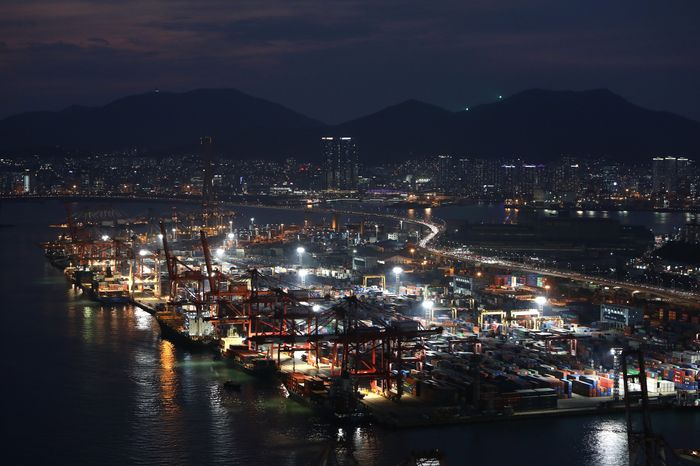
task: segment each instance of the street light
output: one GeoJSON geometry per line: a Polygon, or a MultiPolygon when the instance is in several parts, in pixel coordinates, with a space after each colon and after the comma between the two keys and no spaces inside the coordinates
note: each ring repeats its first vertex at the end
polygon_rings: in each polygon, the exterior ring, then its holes
{"type": "Polygon", "coordinates": [[[151,252],[145,249],[141,249],[139,252],[139,255],[142,257],[147,256],[151,252]]]}
{"type": "Polygon", "coordinates": [[[299,264],[300,266],[303,265],[303,255],[305,252],[305,248],[302,246],[298,246],[300,247],[297,247],[296,251],[299,257],[299,264]]]}
{"type": "Polygon", "coordinates": [[[392,271],[395,275],[396,279],[396,290],[397,296],[400,292],[400,276],[403,271],[402,267],[396,266],[392,269],[392,271]]]}
{"type": "Polygon", "coordinates": [[[539,305],[541,308],[547,302],[547,298],[543,296],[538,296],[534,298],[535,303],[539,305]]]}
{"type": "Polygon", "coordinates": [[[620,365],[622,353],[623,349],[618,347],[611,348],[611,353],[613,356],[613,375],[614,379],[613,394],[613,400],[618,401],[620,397],[620,389],[619,385],[620,373],[620,365]]]}
{"type": "Polygon", "coordinates": [[[422,302],[422,306],[426,311],[429,314],[431,322],[433,320],[433,316],[432,311],[434,307],[434,302],[431,300],[426,300],[422,302]]]}

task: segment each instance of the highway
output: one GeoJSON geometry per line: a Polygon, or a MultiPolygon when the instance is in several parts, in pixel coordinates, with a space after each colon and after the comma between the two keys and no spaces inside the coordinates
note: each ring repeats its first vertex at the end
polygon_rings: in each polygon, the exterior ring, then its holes
{"type": "Polygon", "coordinates": [[[402,218],[403,221],[419,224],[429,229],[430,233],[420,240],[418,245],[435,255],[446,258],[480,264],[493,268],[503,268],[511,270],[534,273],[577,281],[592,283],[613,288],[617,287],[632,292],[640,292],[655,296],[680,304],[693,307],[700,307],[700,294],[687,291],[677,290],[595,276],[569,271],[537,267],[506,260],[459,251],[453,251],[437,248],[431,244],[445,231],[445,225],[424,220],[402,218]]]}

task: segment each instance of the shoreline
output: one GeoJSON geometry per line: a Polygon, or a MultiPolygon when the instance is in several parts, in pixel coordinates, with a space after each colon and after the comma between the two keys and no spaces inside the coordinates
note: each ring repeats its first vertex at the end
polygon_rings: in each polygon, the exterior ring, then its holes
{"type": "MultiPolygon", "coordinates": [[[[469,201],[471,202],[462,202],[448,203],[441,205],[424,207],[437,209],[455,207],[486,206],[501,206],[505,209],[514,209],[527,208],[539,211],[543,210],[597,212],[613,212],[617,213],[644,212],[664,214],[688,214],[695,215],[700,214],[700,208],[682,209],[669,208],[601,207],[594,208],[588,207],[569,207],[563,208],[516,205],[503,202],[469,201]]],[[[185,197],[176,196],[172,197],[149,196],[87,195],[62,195],[58,196],[46,195],[0,195],[0,200],[41,200],[90,201],[108,200],[117,201],[140,201],[173,202],[200,203],[202,198],[189,196],[185,197]]],[[[219,200],[225,204],[244,207],[279,208],[307,210],[302,199],[290,204],[253,203],[240,199],[229,199],[219,200]]],[[[338,199],[328,201],[321,204],[314,204],[310,210],[330,209],[322,205],[332,202],[358,202],[358,199],[338,199]]],[[[387,208],[410,209],[410,207],[396,206],[394,200],[373,200],[381,204],[385,203],[387,208]]],[[[260,203],[260,197],[251,196],[251,199],[257,199],[260,203]]],[[[419,209],[423,207],[415,207],[412,209],[419,209]]]]}

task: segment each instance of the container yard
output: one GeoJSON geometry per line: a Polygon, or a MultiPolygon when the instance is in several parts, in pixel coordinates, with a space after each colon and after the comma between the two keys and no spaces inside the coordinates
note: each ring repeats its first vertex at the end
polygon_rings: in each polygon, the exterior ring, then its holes
{"type": "Polygon", "coordinates": [[[660,316],[664,311],[650,301],[627,305],[638,293],[614,300],[609,290],[571,291],[571,284],[538,275],[516,276],[443,260],[420,247],[423,226],[390,222],[366,228],[364,219],[356,219],[341,229],[337,214],[328,223],[295,225],[256,225],[253,220],[239,230],[218,211],[185,222],[175,215],[139,226],[133,223],[105,229],[86,221],[80,221],[69,211],[65,234],[43,246],[48,261],[64,270],[67,280],[88,297],[108,306],[128,302],[147,310],[160,324],[162,336],[190,351],[210,351],[214,357],[270,383],[283,385],[286,395],[342,422],[365,422],[369,420],[398,427],[484,421],[526,416],[550,416],[622,410],[631,398],[637,407],[640,393],[655,407],[697,408],[700,373],[698,309],[683,309],[687,316],[682,339],[671,339],[660,316]],[[644,350],[641,362],[629,358],[634,350],[644,350]]]}

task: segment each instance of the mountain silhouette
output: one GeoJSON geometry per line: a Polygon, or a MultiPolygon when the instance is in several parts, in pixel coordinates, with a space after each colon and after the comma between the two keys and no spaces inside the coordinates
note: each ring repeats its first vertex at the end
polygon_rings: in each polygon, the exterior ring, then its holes
{"type": "Polygon", "coordinates": [[[101,107],[72,106],[57,112],[33,112],[20,114],[0,120],[0,150],[6,153],[77,153],[133,149],[156,154],[186,152],[194,149],[200,136],[211,135],[223,156],[242,159],[261,158],[282,159],[292,156],[305,160],[320,159],[319,138],[324,135],[352,136],[356,138],[361,159],[368,164],[449,153],[461,157],[517,157],[534,161],[546,161],[563,155],[600,156],[629,161],[644,160],[656,155],[680,155],[694,157],[700,156],[700,122],[670,113],[642,108],[607,90],[573,91],[527,90],[498,101],[455,112],[415,100],[409,100],[362,117],[336,125],[327,125],[278,104],[231,89],[202,89],[182,93],[152,92],[122,98],[101,107]]]}

